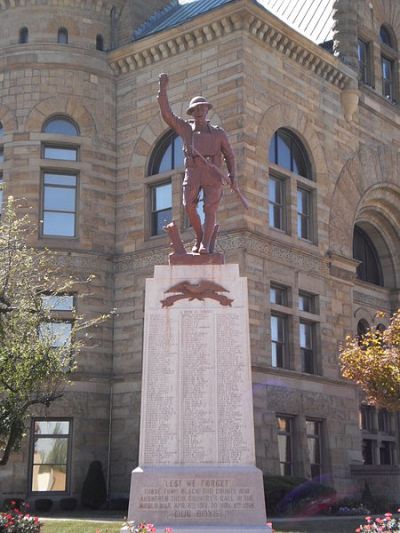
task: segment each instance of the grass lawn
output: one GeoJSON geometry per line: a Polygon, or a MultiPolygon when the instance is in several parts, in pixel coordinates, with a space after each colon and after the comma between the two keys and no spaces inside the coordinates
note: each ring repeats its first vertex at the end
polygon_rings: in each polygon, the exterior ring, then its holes
{"type": "Polygon", "coordinates": [[[63,521],[57,520],[51,520],[47,521],[42,521],[44,525],[41,529],[41,533],[107,533],[119,533],[122,526],[123,522],[101,522],[78,520],[67,520],[63,521]]]}
{"type": "MultiPolygon", "coordinates": [[[[276,533],[353,533],[363,520],[359,518],[333,519],[317,520],[319,519],[302,521],[282,521],[276,522],[272,519],[273,526],[276,533]]],[[[42,529],[42,533],[119,533],[122,526],[122,521],[110,522],[75,520],[49,520],[45,520],[42,529]]],[[[163,533],[161,530],[157,533],[163,533]]]]}
{"type": "Polygon", "coordinates": [[[286,522],[282,521],[276,522],[272,519],[273,529],[278,533],[354,533],[355,530],[360,524],[365,523],[363,519],[358,517],[358,518],[337,519],[333,518],[328,520],[318,520],[296,521],[286,522]]]}

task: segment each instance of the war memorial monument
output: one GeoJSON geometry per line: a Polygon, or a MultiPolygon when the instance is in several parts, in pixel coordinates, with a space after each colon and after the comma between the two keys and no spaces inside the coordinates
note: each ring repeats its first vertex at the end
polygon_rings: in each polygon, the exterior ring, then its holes
{"type": "Polygon", "coordinates": [[[183,204],[195,235],[195,242],[191,251],[187,253],[174,221],[166,226],[173,251],[169,257],[169,266],[155,266],[154,277],[146,281],[143,357],[143,370],[139,465],[132,473],[128,520],[145,520],[155,524],[157,528],[172,527],[175,533],[267,532],[262,473],[255,465],[255,454],[247,286],[247,278],[240,277],[238,264],[224,264],[224,256],[214,250],[217,231],[216,214],[226,182],[246,206],[246,201],[239,189],[235,174],[235,158],[224,130],[209,123],[206,116],[212,105],[202,96],[193,97],[187,111],[193,120],[185,120],[172,113],[167,98],[168,75],[161,73],[158,100],[162,117],[182,138],[185,158],[185,177],[183,183],[183,204]],[[204,200],[204,220],[202,224],[196,208],[201,188],[204,200]],[[228,171],[228,177],[222,171],[224,161],[228,171]]]}

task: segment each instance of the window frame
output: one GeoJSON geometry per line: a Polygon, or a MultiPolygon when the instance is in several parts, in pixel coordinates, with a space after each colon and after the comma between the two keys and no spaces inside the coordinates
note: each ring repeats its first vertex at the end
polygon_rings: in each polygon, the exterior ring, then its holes
{"type": "Polygon", "coordinates": [[[318,374],[316,356],[316,340],[315,323],[309,320],[300,317],[299,322],[299,344],[301,359],[301,371],[307,374],[314,375],[318,374]],[[309,338],[311,341],[310,347],[306,346],[302,346],[302,341],[301,328],[303,325],[310,329],[309,334],[309,338]],[[308,365],[306,364],[311,362],[311,371],[307,370],[308,365]]]}
{"type": "Polygon", "coordinates": [[[287,205],[287,199],[288,195],[287,190],[287,177],[282,177],[273,172],[270,172],[268,180],[268,222],[269,228],[286,233],[288,232],[287,205]],[[271,181],[279,184],[281,196],[282,196],[282,203],[280,204],[272,201],[270,193],[270,185],[271,181]],[[272,209],[276,206],[280,214],[281,227],[271,224],[271,207],[272,209]]]}
{"type": "Polygon", "coordinates": [[[308,457],[310,466],[310,470],[311,480],[316,478],[321,479],[323,472],[323,420],[319,419],[311,418],[306,417],[306,433],[307,447],[308,457]],[[318,442],[318,447],[319,463],[313,462],[312,463],[309,445],[309,440],[312,439],[318,442]],[[308,428],[308,422],[314,423],[319,430],[315,433],[309,433],[308,428]],[[315,467],[318,467],[318,474],[314,476],[315,472],[315,467]]]}
{"type": "Polygon", "coordinates": [[[362,36],[359,36],[358,39],[357,56],[358,54],[358,78],[360,82],[370,87],[373,87],[373,70],[372,53],[373,45],[370,40],[366,39],[362,36]],[[365,57],[362,59],[360,56],[360,49],[362,45],[365,57]]]}
{"type": "Polygon", "coordinates": [[[381,87],[381,93],[386,101],[392,104],[396,104],[398,101],[398,66],[399,56],[397,48],[396,36],[392,28],[386,24],[381,24],[379,33],[380,55],[380,65],[381,87]],[[384,64],[389,64],[390,78],[384,78],[384,64]],[[387,34],[389,42],[385,42],[382,38],[382,30],[387,34]],[[388,92],[386,89],[388,87],[388,92]]]}
{"type": "Polygon", "coordinates": [[[318,233],[317,228],[317,195],[319,186],[315,179],[314,165],[310,157],[308,149],[302,140],[296,133],[282,126],[275,131],[270,141],[268,152],[268,177],[267,192],[268,202],[267,209],[268,229],[276,230],[298,240],[306,245],[316,245],[318,233]],[[298,230],[299,205],[298,198],[298,190],[308,192],[309,211],[307,215],[307,238],[299,237],[298,230]],[[282,203],[273,201],[270,192],[271,180],[282,182],[281,188],[282,198],[282,203]],[[278,141],[280,133],[286,137],[284,144],[286,148],[282,165],[279,164],[278,149],[278,141]],[[282,221],[282,227],[276,227],[273,215],[273,208],[280,210],[280,221],[282,221]],[[295,153],[289,148],[289,144],[296,147],[295,153]],[[295,169],[293,163],[294,159],[299,161],[295,169]],[[298,166],[303,166],[304,172],[298,170],[298,166]]]}
{"type": "MultiPolygon", "coordinates": [[[[289,333],[289,315],[277,312],[275,310],[271,310],[270,321],[271,363],[271,368],[284,369],[290,369],[289,333]],[[273,317],[281,322],[282,326],[281,331],[282,329],[283,336],[282,340],[278,339],[273,339],[273,330],[272,325],[273,317]],[[282,347],[282,359],[281,364],[278,364],[278,359],[274,365],[274,353],[273,346],[276,345],[282,347]]],[[[279,324],[278,326],[278,332],[279,330],[279,324]]]]}
{"type": "Polygon", "coordinates": [[[155,223],[155,215],[160,212],[169,210],[171,213],[171,220],[173,220],[173,188],[172,179],[162,181],[149,184],[149,190],[150,212],[150,237],[159,237],[166,234],[162,231],[158,232],[160,233],[154,231],[155,226],[154,221],[155,223]],[[160,187],[169,184],[171,189],[171,207],[167,209],[157,210],[153,209],[154,201],[154,191],[159,187],[160,187]]]}
{"type": "Polygon", "coordinates": [[[47,118],[42,125],[41,133],[48,135],[58,135],[70,138],[80,137],[81,134],[79,126],[72,118],[67,115],[60,114],[56,114],[47,118]],[[76,132],[74,135],[62,132],[50,132],[46,131],[47,127],[54,121],[64,121],[72,125],[76,132]]]}
{"type": "Polygon", "coordinates": [[[28,473],[27,479],[28,483],[28,494],[36,496],[43,495],[65,495],[70,494],[71,488],[72,462],[73,434],[73,417],[32,417],[31,420],[30,437],[29,450],[28,473]],[[51,434],[45,434],[40,436],[39,438],[54,438],[58,439],[67,438],[67,453],[66,474],[65,490],[61,491],[33,491],[33,484],[34,474],[33,470],[36,463],[34,463],[34,452],[35,438],[36,434],[34,428],[36,422],[69,422],[69,428],[68,437],[64,434],[57,435],[51,434]]]}
{"type": "Polygon", "coordinates": [[[29,42],[29,30],[27,26],[24,26],[19,29],[19,35],[18,44],[28,44],[29,42]]]}
{"type": "Polygon", "coordinates": [[[39,234],[41,238],[76,240],[78,237],[78,231],[79,201],[80,179],[79,171],[75,171],[68,169],[63,170],[59,169],[41,168],[41,191],[40,214],[40,230],[39,234]],[[75,177],[75,186],[59,185],[61,186],[53,185],[49,185],[56,188],[75,189],[75,200],[74,223],[74,235],[48,234],[44,233],[44,215],[46,211],[71,214],[73,212],[61,210],[58,211],[54,210],[45,210],[45,173],[56,175],[67,175],[75,177]]]}
{"type": "Polygon", "coordinates": [[[399,443],[398,422],[391,412],[378,408],[363,402],[360,406],[360,429],[362,441],[362,453],[364,464],[367,466],[372,465],[376,467],[384,466],[392,466],[399,465],[399,456],[398,449],[399,443]],[[389,449],[389,462],[384,461],[382,453],[383,445],[387,445],[389,449]],[[383,413],[387,418],[383,428],[380,419],[383,413]]]}
{"type": "Polygon", "coordinates": [[[314,229],[313,225],[314,215],[314,209],[313,205],[314,201],[313,195],[313,191],[309,189],[304,187],[298,182],[296,192],[296,232],[298,240],[314,243],[314,229]],[[308,213],[300,212],[299,209],[299,203],[298,198],[299,192],[306,193],[307,197],[308,205],[309,209],[308,213]],[[306,228],[307,236],[305,237],[299,234],[299,216],[301,221],[305,217],[306,224],[306,228]]]}
{"type": "Polygon", "coordinates": [[[285,475],[290,476],[294,475],[294,416],[290,415],[277,413],[275,418],[277,422],[277,435],[278,449],[279,463],[280,475],[285,475]],[[286,437],[287,441],[285,441],[289,443],[289,449],[290,461],[283,461],[280,453],[279,436],[286,437]],[[278,419],[282,419],[286,421],[288,425],[288,430],[286,431],[280,429],[278,419]]]}
{"type": "Polygon", "coordinates": [[[69,44],[69,34],[68,29],[64,27],[60,27],[59,29],[58,27],[57,38],[57,43],[60,44],[66,45],[69,44]],[[66,41],[62,41],[62,38],[66,39],[64,40],[66,41]]]}
{"type": "Polygon", "coordinates": [[[76,163],[80,162],[80,146],[66,143],[59,143],[51,141],[43,141],[41,144],[41,159],[48,161],[58,161],[68,163],[76,163]],[[54,149],[67,150],[75,151],[76,159],[68,159],[54,158],[46,157],[46,148],[54,149]]]}

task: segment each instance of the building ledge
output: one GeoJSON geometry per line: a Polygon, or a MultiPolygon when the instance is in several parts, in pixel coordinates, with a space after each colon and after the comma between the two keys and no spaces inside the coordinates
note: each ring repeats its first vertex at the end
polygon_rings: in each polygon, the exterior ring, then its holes
{"type": "Polygon", "coordinates": [[[201,15],[182,25],[156,34],[129,44],[110,53],[108,57],[111,66],[116,75],[124,74],[133,71],[139,70],[168,58],[211,42],[221,37],[237,31],[246,32],[259,41],[266,47],[271,47],[341,90],[355,84],[357,75],[337,58],[291,28],[271,13],[249,0],[239,0],[238,2],[227,4],[217,10],[201,15]]]}

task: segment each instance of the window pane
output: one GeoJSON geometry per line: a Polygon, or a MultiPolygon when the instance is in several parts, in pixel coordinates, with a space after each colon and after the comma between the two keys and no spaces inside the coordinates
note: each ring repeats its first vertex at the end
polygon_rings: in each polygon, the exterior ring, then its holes
{"type": "Polygon", "coordinates": [[[36,437],[34,444],[34,464],[53,464],[64,465],[67,463],[68,441],[68,437],[63,438],[63,437],[52,438],[36,437]]]}
{"type": "Polygon", "coordinates": [[[307,168],[307,164],[304,155],[303,151],[296,141],[293,138],[292,143],[292,154],[293,166],[292,168],[293,172],[307,178],[309,177],[309,173],[307,168]]]}
{"type": "Polygon", "coordinates": [[[43,421],[35,420],[34,425],[34,430],[35,434],[47,435],[52,434],[56,435],[69,434],[70,425],[70,421],[43,421]]]}
{"type": "Polygon", "coordinates": [[[54,465],[34,465],[32,475],[32,491],[35,492],[62,491],[66,491],[66,465],[54,465]]]}
{"type": "Polygon", "coordinates": [[[291,161],[290,138],[286,133],[282,132],[278,132],[277,137],[277,164],[291,171],[292,169],[291,161]]]}
{"type": "Polygon", "coordinates": [[[4,161],[4,148],[2,147],[0,147],[0,163],[3,163],[4,161]]]}
{"type": "Polygon", "coordinates": [[[61,118],[56,119],[52,119],[45,125],[44,132],[46,133],[50,133],[66,135],[74,136],[78,136],[79,133],[75,125],[71,121],[61,118]]]}
{"type": "Polygon", "coordinates": [[[57,174],[45,173],[44,176],[44,181],[45,185],[62,185],[74,187],[76,186],[76,176],[74,175],[67,175],[57,174]]]}
{"type": "Polygon", "coordinates": [[[282,463],[286,462],[290,462],[291,457],[290,456],[290,444],[289,439],[287,435],[278,435],[278,445],[280,462],[282,463]]]}
{"type": "Polygon", "coordinates": [[[44,199],[44,210],[62,211],[75,212],[76,204],[76,192],[75,188],[71,188],[57,187],[46,186],[45,190],[44,199]]]}
{"type": "Polygon", "coordinates": [[[277,164],[276,149],[276,138],[277,136],[275,132],[274,136],[273,136],[269,146],[269,161],[275,164],[277,164]]]}
{"type": "Polygon", "coordinates": [[[58,32],[58,43],[63,44],[67,44],[68,42],[68,32],[65,28],[61,28],[58,32]]]}
{"type": "Polygon", "coordinates": [[[392,40],[389,31],[383,26],[381,26],[380,31],[380,36],[381,42],[387,45],[388,46],[392,47],[392,40]]]}
{"type": "Polygon", "coordinates": [[[75,236],[75,214],[49,212],[45,212],[43,218],[43,235],[56,236],[68,236],[72,237],[75,236]]]}
{"type": "Polygon", "coordinates": [[[273,286],[271,284],[270,291],[270,303],[272,303],[280,305],[287,305],[287,290],[285,287],[273,286]]]}
{"type": "Polygon", "coordinates": [[[271,336],[272,340],[277,341],[282,341],[283,339],[283,318],[278,316],[271,316],[271,336]]]}
{"type": "Polygon", "coordinates": [[[71,295],[43,295],[42,298],[43,308],[53,311],[72,311],[74,308],[74,297],[71,295]]]}
{"type": "Polygon", "coordinates": [[[4,128],[2,122],[0,122],[0,136],[1,138],[4,134],[5,133],[4,128]]]}
{"type": "Polygon", "coordinates": [[[302,189],[298,189],[297,194],[297,233],[299,238],[310,240],[311,236],[311,193],[308,191],[302,189]]]}
{"type": "Polygon", "coordinates": [[[69,346],[71,343],[71,338],[72,324],[69,322],[47,322],[40,325],[40,333],[42,337],[48,338],[51,343],[51,346],[55,348],[66,346],[69,346]]]}
{"type": "Polygon", "coordinates": [[[281,431],[285,432],[289,431],[289,420],[283,417],[277,417],[277,422],[278,430],[281,431]]]}
{"type": "Polygon", "coordinates": [[[180,168],[184,166],[183,144],[182,140],[179,136],[174,139],[174,157],[173,168],[180,168]]]}
{"type": "Polygon", "coordinates": [[[269,182],[269,226],[279,229],[284,229],[284,181],[270,177],[269,182]]]}
{"type": "Polygon", "coordinates": [[[299,310],[311,313],[315,313],[314,306],[314,296],[303,293],[299,293],[299,310]]]}
{"type": "Polygon", "coordinates": [[[312,346],[312,328],[311,324],[305,323],[300,323],[300,344],[301,348],[311,348],[312,346]]]}
{"type": "Polygon", "coordinates": [[[163,227],[172,221],[172,211],[173,210],[169,209],[164,210],[153,213],[152,235],[160,235],[164,233],[163,227]]]}
{"type": "Polygon", "coordinates": [[[160,173],[165,172],[172,169],[172,158],[173,148],[172,144],[169,144],[163,156],[159,165],[158,172],[156,173],[160,173]]]}
{"type": "Polygon", "coordinates": [[[44,159],[53,159],[73,161],[77,161],[77,149],[73,148],[53,147],[45,146],[44,151],[44,159]]]}
{"type": "Polygon", "coordinates": [[[165,209],[171,208],[172,204],[172,188],[171,183],[167,183],[162,185],[157,186],[152,188],[153,194],[153,211],[157,211],[165,209]]]}

